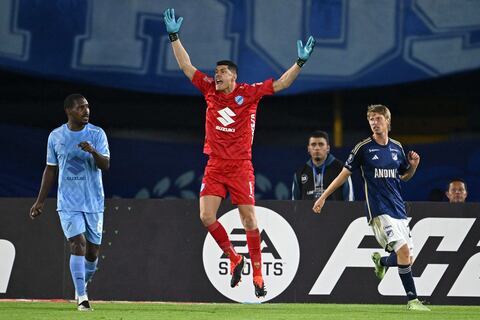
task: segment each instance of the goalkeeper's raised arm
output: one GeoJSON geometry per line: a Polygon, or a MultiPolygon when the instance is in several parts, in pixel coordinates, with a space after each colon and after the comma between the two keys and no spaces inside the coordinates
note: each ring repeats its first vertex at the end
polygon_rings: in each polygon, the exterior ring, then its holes
{"type": "Polygon", "coordinates": [[[314,38],[311,35],[304,46],[301,40],[297,40],[297,44],[298,58],[296,62],[277,80],[273,82],[273,86],[274,92],[280,91],[289,87],[298,76],[303,66],[310,57],[310,56],[313,51],[315,44],[314,38]]]}
{"type": "Polygon", "coordinates": [[[175,57],[179,66],[187,77],[192,80],[194,74],[197,69],[191,64],[190,58],[187,52],[181,43],[179,36],[179,32],[181,25],[183,21],[183,17],[175,18],[175,14],[174,9],[166,9],[164,12],[164,20],[169,37],[173,50],[175,57]]]}

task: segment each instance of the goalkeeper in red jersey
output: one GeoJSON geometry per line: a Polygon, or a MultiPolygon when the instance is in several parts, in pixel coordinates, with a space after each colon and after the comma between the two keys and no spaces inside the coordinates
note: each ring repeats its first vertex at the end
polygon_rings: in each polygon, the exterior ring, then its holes
{"type": "Polygon", "coordinates": [[[228,190],[233,204],[238,206],[241,220],[246,232],[247,243],[253,270],[253,282],[256,296],[260,298],[267,294],[262,276],[261,241],[255,214],[254,183],[254,172],[251,161],[251,149],[254,133],[258,103],[263,96],[270,95],[289,87],[300,73],[301,68],[311,55],[315,44],[314,38],[310,36],[304,47],[300,39],[297,43],[298,59],[278,80],[270,79],[254,84],[237,83],[237,66],[232,61],[226,60],[218,61],[213,78],[194,68],[187,52],[180,41],[178,34],[183,18],[175,18],[174,9],[167,9],[164,13],[164,20],[174,54],[180,68],[205,97],[207,105],[205,131],[204,153],[208,155],[209,159],[205,170],[200,193],[200,218],[203,224],[222,250],[230,258],[231,287],[237,286],[240,281],[245,262],[244,257],[235,251],[224,228],[216,219],[217,211],[228,190]]]}

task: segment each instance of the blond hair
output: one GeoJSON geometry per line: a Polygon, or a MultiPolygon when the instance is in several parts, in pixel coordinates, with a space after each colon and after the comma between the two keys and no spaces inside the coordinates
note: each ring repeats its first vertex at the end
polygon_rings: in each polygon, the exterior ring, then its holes
{"type": "Polygon", "coordinates": [[[383,115],[388,122],[388,129],[390,132],[391,128],[391,113],[389,109],[385,105],[379,104],[372,104],[374,105],[369,105],[367,109],[367,120],[369,120],[370,115],[373,113],[377,113],[383,115]]]}

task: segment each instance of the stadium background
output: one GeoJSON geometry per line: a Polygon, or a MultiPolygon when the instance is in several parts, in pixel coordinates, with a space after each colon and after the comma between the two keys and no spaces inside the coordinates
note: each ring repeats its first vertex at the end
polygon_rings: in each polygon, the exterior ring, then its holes
{"type": "MultiPolygon", "coordinates": [[[[0,196],[7,198],[27,198],[36,196],[45,164],[46,140],[49,132],[66,121],[62,103],[67,94],[78,92],[86,96],[91,106],[91,122],[105,129],[109,138],[112,157],[111,168],[104,176],[106,198],[166,199],[171,198],[192,199],[197,197],[206,157],[202,155],[205,108],[203,99],[178,69],[173,59],[161,17],[165,7],[174,6],[185,19],[180,35],[194,65],[210,74],[217,60],[228,58],[239,62],[239,81],[254,82],[278,76],[296,60],[295,41],[313,33],[318,42],[312,57],[295,83],[281,95],[264,98],[259,106],[253,151],[256,174],[256,195],[259,200],[289,199],[293,172],[307,160],[306,139],[311,131],[321,129],[331,133],[332,153],[343,161],[356,142],[370,134],[365,114],[367,105],[378,102],[388,105],[393,113],[392,136],[420,153],[422,160],[417,174],[403,190],[407,201],[445,200],[442,196],[450,177],[463,177],[469,186],[469,202],[480,201],[480,110],[479,106],[480,56],[480,5],[474,2],[412,0],[401,1],[347,0],[311,1],[192,1],[79,1],[75,0],[40,2],[31,0],[7,0],[0,3],[0,103],[2,114],[0,121],[0,142],[2,149],[0,176],[0,196]]],[[[479,250],[470,233],[470,251],[460,259],[464,262],[479,250]]],[[[354,186],[357,200],[363,200],[360,177],[354,176],[354,186]]],[[[198,221],[190,221],[196,236],[205,234],[198,221]]],[[[150,259],[161,259],[163,255],[152,248],[150,259]]],[[[7,238],[6,222],[0,229],[0,238],[7,238]]],[[[69,297],[68,286],[62,281],[64,297],[69,297]]],[[[12,239],[23,239],[24,233],[16,231],[12,239]]],[[[152,202],[146,201],[144,206],[153,211],[152,202]]],[[[27,208],[28,198],[17,208],[27,208]]],[[[13,216],[25,212],[8,210],[13,216]]],[[[22,291],[14,291],[16,297],[22,297],[22,291]]],[[[56,258],[65,260],[63,251],[56,258]]],[[[59,228],[55,240],[61,241],[59,228]]],[[[344,230],[334,229],[340,236],[344,230]]],[[[13,289],[22,288],[13,282],[13,289]]]]}
{"type": "MultiPolygon", "coordinates": [[[[112,149],[112,168],[105,176],[106,197],[139,198],[197,198],[205,157],[201,155],[205,102],[178,69],[171,53],[161,17],[164,7],[176,5],[178,14],[186,18],[180,34],[194,64],[205,72],[211,72],[216,60],[228,58],[239,62],[239,81],[253,82],[280,75],[296,59],[295,41],[312,34],[318,39],[315,52],[297,81],[283,95],[263,99],[258,110],[254,149],[254,163],[257,174],[257,196],[261,199],[289,199],[293,172],[307,160],[306,138],[311,131],[321,129],[330,132],[334,154],[343,161],[355,143],[370,134],[364,111],[369,103],[384,103],[391,108],[393,115],[392,136],[422,155],[421,167],[415,178],[404,191],[406,200],[445,200],[442,194],[450,177],[463,177],[469,185],[469,201],[480,201],[480,151],[479,146],[480,116],[478,83],[480,79],[480,50],[477,46],[479,6],[475,2],[390,1],[184,1],[180,4],[170,1],[68,1],[40,2],[9,0],[1,3],[5,23],[0,31],[0,88],[2,115],[0,122],[1,144],[5,154],[0,171],[0,197],[32,197],[36,195],[44,162],[47,133],[65,121],[62,105],[63,98],[74,91],[84,94],[92,106],[91,122],[106,129],[112,149]],[[279,37],[267,37],[281,27],[285,28],[279,37]],[[275,7],[276,15],[268,15],[270,7],[275,7]],[[110,14],[118,19],[105,19],[110,14]]],[[[360,179],[355,178],[355,192],[359,200],[363,200],[360,179]]]]}

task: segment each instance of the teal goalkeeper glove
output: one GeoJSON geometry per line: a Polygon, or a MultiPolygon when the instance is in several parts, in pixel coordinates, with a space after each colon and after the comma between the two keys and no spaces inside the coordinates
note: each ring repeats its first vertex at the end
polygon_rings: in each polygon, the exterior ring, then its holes
{"type": "Polygon", "coordinates": [[[172,42],[178,39],[178,33],[180,29],[183,19],[183,17],[179,17],[176,21],[175,16],[175,12],[173,8],[169,8],[164,11],[164,20],[166,27],[166,29],[169,34],[170,41],[172,42]]]}
{"type": "Polygon", "coordinates": [[[297,62],[296,62],[299,67],[302,67],[309,58],[311,54],[313,51],[315,44],[315,39],[311,36],[310,36],[307,41],[306,45],[304,47],[301,40],[298,40],[297,43],[298,58],[297,62]]]}

